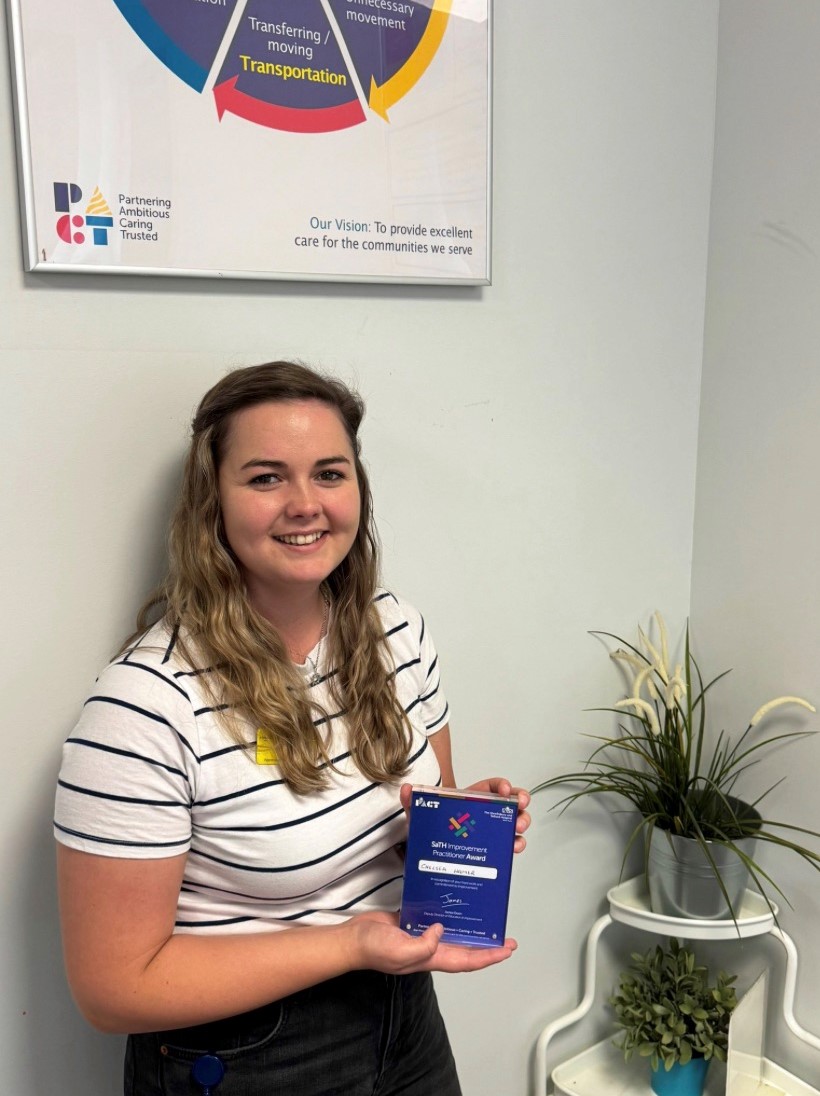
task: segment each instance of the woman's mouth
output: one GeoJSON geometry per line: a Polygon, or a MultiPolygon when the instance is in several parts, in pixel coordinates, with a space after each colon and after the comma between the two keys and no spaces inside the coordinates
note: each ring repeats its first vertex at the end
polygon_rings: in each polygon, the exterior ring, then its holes
{"type": "Polygon", "coordinates": [[[275,536],[274,539],[284,544],[300,546],[309,545],[314,543],[324,536],[326,531],[315,532],[302,534],[292,534],[275,536]]]}

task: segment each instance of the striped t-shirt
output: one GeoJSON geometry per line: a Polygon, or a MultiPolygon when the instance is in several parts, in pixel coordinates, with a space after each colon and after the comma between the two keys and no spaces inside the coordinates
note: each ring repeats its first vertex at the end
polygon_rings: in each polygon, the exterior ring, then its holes
{"type": "MultiPolygon", "coordinates": [[[[406,825],[396,785],[371,783],[351,762],[344,719],[332,715],[325,676],[311,690],[329,715],[329,752],[336,770],[328,770],[329,786],[322,791],[299,797],[284,784],[273,756],[256,749],[257,729],[248,724],[248,750],[234,742],[219,722],[202,680],[208,669],[193,669],[175,653],[174,635],[160,622],[129,652],[115,659],[101,674],[64,749],[55,807],[55,835],[61,843],[82,851],[110,857],[157,858],[188,852],[175,923],[178,932],[263,931],[295,924],[332,924],[365,910],[398,908],[403,864],[395,846],[405,839],[406,825]]],[[[431,785],[441,782],[437,761],[427,737],[447,724],[447,704],[440,686],[437,655],[420,613],[390,593],[379,591],[376,601],[395,665],[395,688],[413,729],[407,781],[431,785]]]]}

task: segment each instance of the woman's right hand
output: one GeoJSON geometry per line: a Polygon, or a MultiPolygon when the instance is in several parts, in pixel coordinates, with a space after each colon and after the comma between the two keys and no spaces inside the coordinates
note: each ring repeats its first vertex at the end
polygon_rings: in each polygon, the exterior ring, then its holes
{"type": "Polygon", "coordinates": [[[410,935],[400,928],[398,913],[374,912],[354,916],[347,924],[351,937],[351,968],[356,969],[372,969],[391,974],[404,974],[425,971],[460,973],[483,969],[507,960],[517,948],[517,942],[509,937],[501,947],[471,947],[441,943],[443,925],[434,924],[418,937],[410,935]]]}

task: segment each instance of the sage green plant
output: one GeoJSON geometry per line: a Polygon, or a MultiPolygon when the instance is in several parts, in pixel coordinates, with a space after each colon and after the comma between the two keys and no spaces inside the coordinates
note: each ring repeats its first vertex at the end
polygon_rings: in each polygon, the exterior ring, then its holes
{"type": "Polygon", "coordinates": [[[779,779],[751,802],[743,798],[739,785],[745,773],[772,747],[815,732],[795,729],[761,735],[757,726],[783,705],[797,705],[815,713],[815,708],[802,697],[780,696],[758,707],[743,733],[734,741],[722,730],[711,743],[707,742],[707,692],[730,671],[726,670],[706,683],[691,649],[688,623],[685,630],[683,661],[672,665],[666,626],[659,612],[654,614],[656,638],[639,629],[637,646],[610,632],[590,632],[618,644],[609,656],[625,670],[630,681],[629,693],[612,707],[591,709],[614,713],[625,719],[614,736],[587,735],[598,743],[581,770],[554,776],[537,785],[532,791],[578,786],[554,806],[563,808],[589,795],[621,798],[642,815],[627,841],[621,873],[634,842],[642,835],[645,839],[644,865],[653,828],[696,840],[710,865],[733,918],[735,914],[709,846],[717,843],[733,850],[749,871],[750,877],[773,911],[763,885],[764,879],[788,902],[783,892],[752,856],[735,843],[746,836],[794,852],[820,871],[820,854],[792,839],[801,834],[820,839],[818,832],[763,816],[759,804],[780,783],[779,779]]]}
{"type": "Polygon", "coordinates": [[[610,998],[621,1033],[617,1042],[628,1062],[634,1053],[648,1060],[656,1071],[661,1065],[668,1071],[676,1063],[686,1064],[694,1057],[726,1061],[730,1016],[736,1005],[735,976],[720,972],[714,985],[710,985],[708,967],[696,964],[695,955],[672,937],[666,950],[659,945],[643,954],[633,953],[631,966],[620,975],[619,991],[610,998]]]}

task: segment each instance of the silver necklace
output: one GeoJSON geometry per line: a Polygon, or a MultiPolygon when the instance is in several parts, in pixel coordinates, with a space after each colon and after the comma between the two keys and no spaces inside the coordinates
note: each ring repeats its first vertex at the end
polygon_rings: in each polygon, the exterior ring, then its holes
{"type": "Polygon", "coordinates": [[[306,654],[306,661],[310,664],[311,672],[308,678],[308,683],[311,687],[316,685],[321,681],[322,677],[319,667],[321,662],[322,644],[327,633],[327,629],[329,616],[329,599],[323,594],[324,607],[323,614],[322,629],[319,641],[316,650],[316,657],[315,662],[310,654],[306,654]]]}

